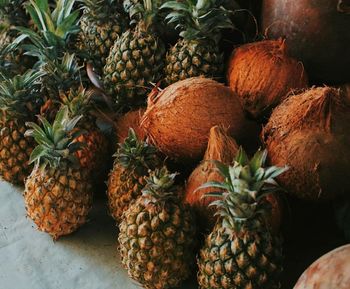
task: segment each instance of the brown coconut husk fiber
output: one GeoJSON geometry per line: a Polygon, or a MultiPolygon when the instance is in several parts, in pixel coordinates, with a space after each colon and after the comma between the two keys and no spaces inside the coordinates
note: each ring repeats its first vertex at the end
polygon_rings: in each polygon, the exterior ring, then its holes
{"type": "Polygon", "coordinates": [[[141,109],[131,111],[123,115],[118,118],[116,124],[116,128],[117,142],[119,143],[123,143],[127,137],[128,136],[129,128],[133,128],[133,129],[140,140],[144,140],[145,136],[145,132],[141,129],[140,124],[141,118],[145,111],[145,108],[139,108],[141,109]]]}
{"type": "Polygon", "coordinates": [[[308,79],[302,63],[293,58],[288,55],[286,44],[284,40],[268,40],[242,45],[234,50],[230,59],[227,74],[227,80],[230,87],[238,96],[244,109],[255,119],[268,116],[273,108],[278,105],[291,90],[298,90],[308,88],[308,79]]]}
{"type": "Polygon", "coordinates": [[[287,189],[290,194],[306,200],[328,200],[349,192],[350,184],[350,101],[341,90],[329,87],[312,88],[301,94],[288,97],[283,103],[274,110],[269,121],[263,130],[262,137],[268,149],[270,162],[277,166],[286,164],[291,168],[278,178],[281,185],[287,189]]]}
{"type": "Polygon", "coordinates": [[[148,107],[141,121],[141,126],[146,132],[147,137],[160,151],[171,158],[179,160],[183,162],[190,162],[201,159],[205,151],[207,145],[210,128],[216,125],[221,125],[228,128],[228,134],[236,137],[238,141],[243,138],[246,132],[244,131],[246,123],[242,108],[235,94],[226,86],[213,80],[200,77],[196,77],[180,81],[169,86],[153,98],[148,98],[148,107]]]}
{"type": "Polygon", "coordinates": [[[201,229],[204,231],[211,229],[215,223],[216,219],[214,215],[215,211],[214,207],[208,207],[210,203],[215,200],[212,197],[202,198],[203,195],[214,190],[210,188],[198,190],[196,189],[208,181],[223,181],[223,178],[212,161],[214,160],[219,161],[227,165],[232,163],[237,153],[239,148],[235,140],[227,134],[225,129],[219,126],[215,126],[210,129],[210,134],[207,148],[203,160],[192,173],[189,178],[186,187],[186,191],[184,201],[192,206],[195,210],[197,214],[201,229]]]}

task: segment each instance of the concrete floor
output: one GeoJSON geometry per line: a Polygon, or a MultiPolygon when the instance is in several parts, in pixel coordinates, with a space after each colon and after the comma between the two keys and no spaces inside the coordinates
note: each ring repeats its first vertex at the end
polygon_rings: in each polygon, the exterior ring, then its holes
{"type": "MultiPolygon", "coordinates": [[[[113,289],[135,289],[140,287],[128,277],[126,271],[121,268],[119,258],[116,251],[116,228],[113,221],[106,213],[105,200],[101,199],[96,201],[88,223],[75,233],[53,242],[49,235],[38,231],[33,222],[25,217],[25,212],[21,189],[12,186],[4,182],[0,182],[0,289],[113,289]]],[[[196,288],[196,285],[184,284],[183,288],[189,289],[196,288]]]]}

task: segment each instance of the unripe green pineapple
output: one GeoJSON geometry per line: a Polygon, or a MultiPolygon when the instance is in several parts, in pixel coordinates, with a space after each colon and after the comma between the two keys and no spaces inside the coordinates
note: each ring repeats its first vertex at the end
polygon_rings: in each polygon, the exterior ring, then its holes
{"type": "Polygon", "coordinates": [[[171,10],[166,18],[169,24],[177,24],[176,28],[181,30],[180,35],[181,39],[167,52],[165,67],[165,80],[168,85],[184,79],[199,76],[203,76],[213,78],[222,78],[224,68],[223,59],[223,54],[219,49],[220,31],[225,28],[232,28],[233,26],[229,16],[229,11],[220,6],[220,0],[186,0],[184,1],[169,1],[163,4],[161,8],[171,10]]]}
{"type": "Polygon", "coordinates": [[[80,21],[80,26],[82,31],[80,35],[80,39],[82,47],[89,55],[89,57],[93,62],[96,68],[100,69],[104,66],[110,50],[114,43],[123,32],[128,28],[127,18],[128,17],[121,12],[121,4],[116,0],[84,0],[84,11],[80,21]]]}
{"type": "Polygon", "coordinates": [[[68,108],[64,106],[57,114],[54,121],[51,125],[46,119],[39,117],[42,127],[34,123],[26,123],[31,129],[26,132],[26,134],[33,137],[38,144],[31,154],[31,162],[35,163],[34,169],[26,181],[24,195],[26,210],[29,218],[33,220],[40,230],[48,233],[55,239],[73,232],[86,222],[87,215],[91,208],[92,202],[92,191],[91,180],[89,172],[86,168],[81,167],[76,157],[75,152],[82,148],[83,144],[75,141],[83,132],[80,130],[75,130],[75,125],[80,121],[81,115],[70,119],[68,108]]]}
{"type": "Polygon", "coordinates": [[[219,209],[217,213],[220,217],[212,232],[207,236],[198,258],[198,282],[201,289],[274,289],[280,288],[279,276],[282,270],[282,249],[280,239],[271,232],[267,221],[268,213],[271,208],[265,197],[279,188],[274,178],[283,173],[287,168],[269,167],[264,167],[267,154],[266,151],[258,151],[250,161],[247,156],[241,148],[232,167],[217,162],[218,169],[224,178],[225,182],[209,182],[200,188],[217,188],[221,191],[207,194],[220,199],[212,203],[219,209]]]}
{"type": "Polygon", "coordinates": [[[135,28],[127,30],[114,44],[106,61],[103,73],[104,79],[104,87],[107,93],[113,97],[119,109],[124,109],[137,107],[145,104],[147,94],[152,90],[152,83],[156,83],[161,79],[164,65],[165,49],[165,45],[155,32],[156,19],[158,8],[155,0],[144,0],[144,5],[138,4],[131,13],[131,15],[141,13],[142,19],[137,24],[135,28]]]}
{"type": "Polygon", "coordinates": [[[40,79],[43,74],[38,72],[29,71],[22,75],[18,75],[12,78],[8,78],[0,74],[0,174],[3,179],[14,184],[23,184],[25,178],[29,175],[32,168],[29,163],[29,157],[35,145],[33,139],[24,135],[26,130],[24,122],[32,120],[39,111],[40,104],[38,95],[40,88],[40,79]]]}
{"type": "Polygon", "coordinates": [[[195,221],[189,208],[183,205],[179,197],[179,188],[173,185],[176,174],[170,174],[165,167],[152,171],[146,180],[147,184],[141,195],[129,208],[124,214],[122,223],[119,225],[120,233],[118,238],[119,242],[119,249],[123,266],[128,270],[129,276],[141,284],[144,288],[153,289],[165,289],[179,286],[181,282],[190,276],[192,267],[195,259],[194,255],[195,239],[195,221]]]}
{"type": "Polygon", "coordinates": [[[148,174],[148,170],[153,170],[161,164],[156,148],[143,141],[138,139],[133,129],[130,128],[128,135],[123,144],[119,144],[119,147],[115,156],[115,160],[112,171],[110,173],[108,181],[108,188],[107,192],[108,198],[109,211],[112,217],[120,224],[123,213],[127,210],[131,202],[141,195],[141,192],[145,185],[145,178],[148,174]]]}

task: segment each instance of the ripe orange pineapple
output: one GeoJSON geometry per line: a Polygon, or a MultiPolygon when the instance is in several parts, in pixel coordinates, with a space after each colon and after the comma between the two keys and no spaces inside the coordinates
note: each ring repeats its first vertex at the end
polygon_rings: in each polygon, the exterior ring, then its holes
{"type": "Polygon", "coordinates": [[[42,124],[42,128],[34,123],[26,124],[33,129],[26,131],[26,135],[33,137],[39,145],[33,150],[30,161],[35,163],[35,167],[30,175],[27,179],[25,185],[24,197],[27,214],[36,224],[39,230],[50,234],[55,239],[73,232],[86,222],[87,215],[90,210],[92,202],[92,187],[89,180],[89,174],[88,170],[81,167],[76,157],[75,152],[80,149],[82,144],[74,141],[83,131],[73,131],[75,126],[81,118],[81,115],[70,119],[67,107],[63,107],[58,113],[52,125],[45,119],[39,116],[39,119],[42,124]]]}
{"type": "Polygon", "coordinates": [[[26,130],[25,122],[32,120],[33,116],[38,112],[38,106],[36,102],[39,88],[39,80],[43,73],[38,72],[28,71],[22,75],[18,75],[12,78],[8,78],[0,73],[0,176],[5,180],[14,184],[23,184],[24,180],[30,173],[32,167],[29,163],[30,155],[35,145],[33,139],[24,135],[26,130]]]}
{"type": "Polygon", "coordinates": [[[96,125],[96,118],[91,115],[90,113],[92,109],[91,94],[81,86],[77,89],[72,89],[67,93],[61,92],[60,97],[61,102],[68,107],[69,111],[70,117],[74,117],[79,115],[83,116],[77,124],[75,130],[84,130],[84,134],[81,134],[75,141],[86,144],[82,148],[75,153],[79,161],[82,168],[90,170],[91,174],[94,176],[98,176],[103,169],[107,161],[108,147],[109,145],[106,137],[96,125]]]}

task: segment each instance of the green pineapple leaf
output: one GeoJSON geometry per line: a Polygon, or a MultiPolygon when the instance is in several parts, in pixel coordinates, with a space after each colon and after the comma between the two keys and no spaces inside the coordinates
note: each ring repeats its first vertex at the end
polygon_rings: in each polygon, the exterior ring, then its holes
{"type": "Polygon", "coordinates": [[[168,24],[176,24],[175,28],[180,30],[179,36],[187,40],[196,40],[194,41],[205,40],[213,41],[218,44],[220,37],[220,31],[223,29],[232,29],[234,26],[231,20],[230,16],[232,12],[222,7],[220,0],[186,0],[181,2],[175,1],[168,1],[163,4],[160,9],[170,10],[165,18],[168,24]]]}
{"type": "Polygon", "coordinates": [[[77,116],[73,118],[69,117],[68,108],[64,106],[58,112],[52,125],[44,117],[38,117],[42,127],[32,122],[25,123],[30,129],[26,131],[26,135],[34,138],[38,145],[33,151],[30,159],[30,163],[34,163],[38,166],[40,165],[44,167],[48,165],[51,167],[58,167],[63,162],[67,162],[77,166],[78,163],[75,154],[76,151],[81,149],[83,145],[76,141],[76,137],[83,132],[78,130],[75,126],[82,116],[77,116]]]}
{"type": "Polygon", "coordinates": [[[38,112],[41,98],[39,93],[41,86],[40,80],[46,73],[39,71],[29,70],[21,75],[17,75],[13,77],[7,77],[3,74],[2,79],[0,82],[0,118],[3,120],[28,119],[34,114],[38,112]]]}
{"type": "Polygon", "coordinates": [[[221,190],[207,193],[203,197],[214,197],[217,199],[210,205],[218,208],[217,215],[221,216],[225,226],[234,230],[239,230],[245,226],[250,226],[257,229],[261,226],[261,222],[266,222],[267,213],[271,209],[271,205],[266,200],[266,196],[280,189],[274,178],[285,172],[289,168],[285,167],[265,167],[265,163],[267,156],[267,151],[258,151],[250,160],[242,148],[240,148],[234,161],[233,165],[226,166],[218,162],[216,163],[220,166],[218,169],[224,179],[224,182],[208,182],[204,184],[197,189],[210,188],[217,188],[221,190]]]}
{"type": "Polygon", "coordinates": [[[134,130],[130,127],[127,137],[124,142],[119,144],[119,148],[114,156],[116,158],[115,161],[124,167],[129,169],[133,169],[137,170],[140,175],[144,174],[149,170],[154,169],[160,165],[160,160],[158,154],[158,150],[153,146],[141,140],[139,140],[134,130]]]}
{"type": "Polygon", "coordinates": [[[178,197],[177,192],[177,186],[175,186],[175,179],[178,173],[170,173],[164,165],[162,168],[158,168],[153,171],[151,171],[149,175],[146,179],[146,185],[142,191],[143,196],[150,196],[158,200],[162,200],[174,198],[178,197]]]}

